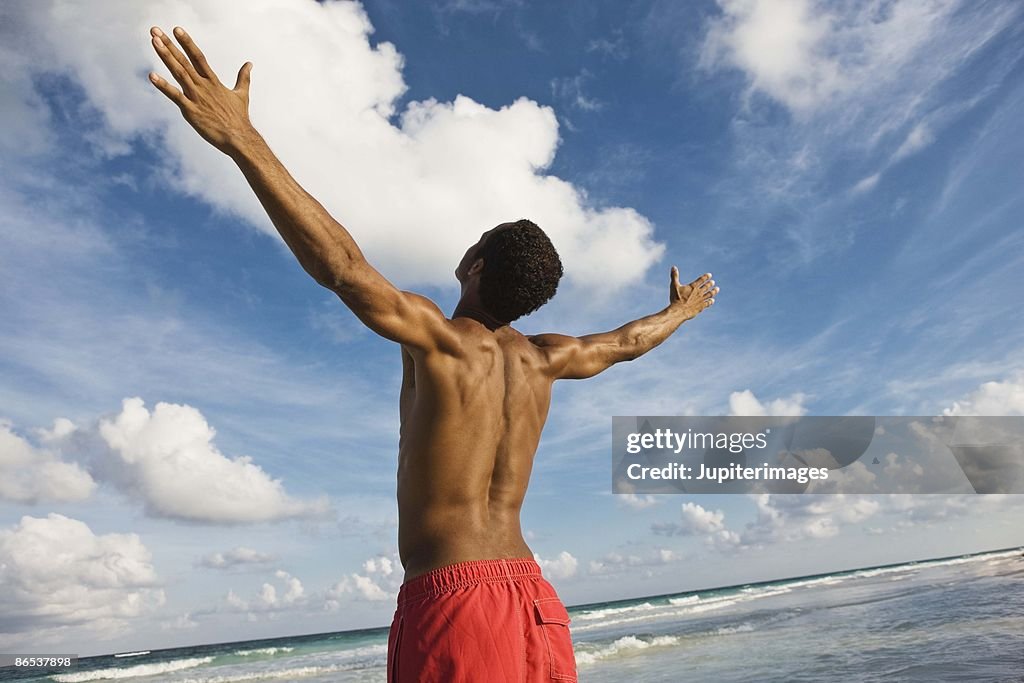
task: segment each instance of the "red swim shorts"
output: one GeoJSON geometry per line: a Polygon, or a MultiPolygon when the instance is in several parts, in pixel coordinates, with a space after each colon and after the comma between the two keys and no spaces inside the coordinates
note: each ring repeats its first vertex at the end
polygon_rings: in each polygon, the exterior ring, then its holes
{"type": "Polygon", "coordinates": [[[493,683],[576,682],[577,676],[567,611],[553,587],[542,577],[540,567],[531,559],[464,561],[433,570],[408,581],[400,589],[397,608],[389,634],[387,674],[388,683],[493,683]]]}

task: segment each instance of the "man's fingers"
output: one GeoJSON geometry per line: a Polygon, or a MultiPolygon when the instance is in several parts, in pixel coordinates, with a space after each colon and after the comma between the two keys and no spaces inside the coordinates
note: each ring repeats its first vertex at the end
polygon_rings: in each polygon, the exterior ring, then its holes
{"type": "Polygon", "coordinates": [[[174,30],[174,34],[198,75],[205,77],[215,82],[219,82],[215,74],[209,65],[203,53],[184,29],[177,26],[174,30]]]}
{"type": "Polygon", "coordinates": [[[184,107],[188,99],[183,95],[184,94],[157,74],[151,72],[149,75],[150,80],[154,85],[158,89],[163,93],[171,100],[180,107],[184,107]]]}
{"type": "Polygon", "coordinates": [[[155,26],[151,31],[154,47],[172,74],[186,92],[190,88],[194,87],[200,77],[188,59],[173,42],[170,37],[155,26]]]}
{"type": "Polygon", "coordinates": [[[152,43],[158,55],[170,72],[173,77],[181,87],[186,96],[195,89],[195,84],[184,68],[167,48],[163,40],[158,37],[154,37],[152,43]]]}
{"type": "Polygon", "coordinates": [[[679,273],[677,267],[673,266],[671,268],[671,282],[673,286],[677,288],[681,287],[679,280],[679,273]]]}
{"type": "Polygon", "coordinates": [[[711,273],[705,273],[689,284],[693,287],[698,287],[711,278],[711,273]]]}
{"type": "Polygon", "coordinates": [[[234,88],[235,91],[248,95],[250,83],[250,76],[253,65],[251,62],[246,62],[239,70],[234,88]]]}

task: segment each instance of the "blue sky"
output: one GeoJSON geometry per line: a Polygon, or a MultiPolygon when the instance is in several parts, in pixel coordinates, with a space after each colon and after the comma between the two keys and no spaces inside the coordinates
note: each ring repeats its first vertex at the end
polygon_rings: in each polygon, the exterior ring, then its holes
{"type": "Polygon", "coordinates": [[[154,8],[131,2],[72,3],[50,0],[0,9],[2,100],[0,210],[0,586],[0,648],[39,645],[82,654],[384,625],[402,576],[395,553],[398,348],[364,330],[335,297],[311,282],[284,248],[235,168],[196,136],[144,78],[157,64],[145,35],[149,25],[188,27],[226,82],[245,60],[253,60],[252,119],[297,178],[347,226],[385,276],[452,309],[458,293],[451,273],[467,245],[494,224],[529,216],[550,232],[566,263],[567,277],[556,299],[517,326],[525,332],[585,333],[614,327],[664,306],[670,264],[691,277],[710,270],[723,289],[716,306],[648,356],[592,380],[559,385],[522,517],[529,542],[567,603],[589,602],[1020,545],[1021,497],[627,497],[610,495],[608,448],[613,414],[1024,414],[1021,299],[1024,77],[1022,8],[1015,2],[866,2],[538,3],[473,0],[422,3],[265,0],[240,5],[178,0],[154,8]]]}

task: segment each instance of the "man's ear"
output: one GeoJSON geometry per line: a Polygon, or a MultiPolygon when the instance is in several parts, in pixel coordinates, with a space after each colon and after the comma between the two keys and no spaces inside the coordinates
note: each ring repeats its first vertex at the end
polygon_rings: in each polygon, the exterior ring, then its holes
{"type": "Polygon", "coordinates": [[[482,258],[478,258],[472,264],[468,271],[468,275],[472,275],[479,274],[483,269],[484,265],[484,261],[482,258]]]}

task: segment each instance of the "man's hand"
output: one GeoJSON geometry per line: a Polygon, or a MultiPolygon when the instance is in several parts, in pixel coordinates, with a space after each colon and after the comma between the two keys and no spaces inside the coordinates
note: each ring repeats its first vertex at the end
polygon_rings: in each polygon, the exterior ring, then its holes
{"type": "Polygon", "coordinates": [[[174,34],[181,45],[181,50],[160,28],[152,27],[151,32],[153,47],[181,88],[181,91],[155,73],[148,74],[151,82],[179,107],[186,121],[205,139],[222,152],[230,153],[242,139],[254,131],[248,115],[250,74],[253,64],[247,61],[239,71],[234,89],[230,89],[222,85],[201,51],[187,33],[180,27],[174,29],[174,34]]]}
{"type": "Polygon", "coordinates": [[[719,293],[719,288],[715,286],[715,281],[711,279],[711,273],[706,273],[689,284],[684,286],[680,285],[678,270],[674,265],[671,269],[670,300],[670,306],[679,308],[686,312],[686,319],[691,319],[707,308],[714,304],[714,297],[719,293]]]}

